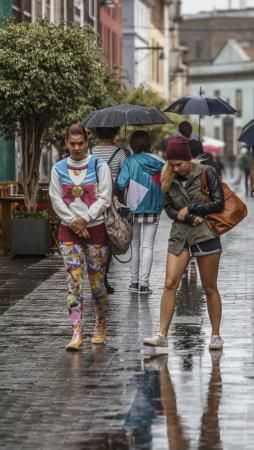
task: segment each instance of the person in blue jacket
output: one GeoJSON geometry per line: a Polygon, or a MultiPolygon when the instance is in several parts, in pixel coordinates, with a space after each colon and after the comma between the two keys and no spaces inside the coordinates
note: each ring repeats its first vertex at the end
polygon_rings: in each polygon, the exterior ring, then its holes
{"type": "Polygon", "coordinates": [[[150,134],[143,130],[139,130],[134,132],[131,136],[130,141],[130,146],[133,152],[132,156],[126,158],[119,175],[117,179],[117,183],[120,189],[128,188],[127,197],[127,204],[134,215],[133,235],[132,244],[132,258],[130,263],[131,283],[128,290],[144,294],[148,294],[152,292],[149,286],[149,280],[153,259],[153,248],[161,211],[163,207],[163,194],[161,190],[160,177],[164,163],[163,159],[151,153],[151,139],[150,134]],[[141,239],[141,230],[142,232],[142,242],[141,239]]]}

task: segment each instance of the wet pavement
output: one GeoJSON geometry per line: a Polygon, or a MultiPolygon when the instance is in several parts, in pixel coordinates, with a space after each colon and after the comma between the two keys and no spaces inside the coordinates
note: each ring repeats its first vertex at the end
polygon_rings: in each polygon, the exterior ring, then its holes
{"type": "Polygon", "coordinates": [[[5,285],[11,286],[13,301],[5,302],[4,312],[0,317],[0,446],[2,450],[112,450],[149,450],[253,450],[254,446],[254,261],[254,200],[248,199],[250,215],[243,223],[223,238],[223,253],[219,278],[219,286],[223,301],[222,336],[225,342],[223,353],[217,352],[210,354],[208,348],[210,329],[203,292],[195,266],[191,266],[187,277],[183,279],[178,294],[173,331],[170,335],[169,355],[152,358],[148,350],[143,350],[142,339],[157,330],[159,325],[159,304],[163,286],[169,222],[163,215],[157,235],[151,284],[154,293],[147,297],[128,293],[129,276],[127,265],[113,264],[110,278],[117,291],[110,298],[108,312],[108,340],[105,346],[92,346],[90,342],[94,321],[93,311],[86,280],[85,285],[86,296],[84,332],[86,339],[83,351],[73,354],[67,353],[64,348],[69,339],[70,329],[64,297],[65,293],[64,272],[58,257],[32,263],[19,270],[15,283],[15,261],[1,257],[0,280],[1,303],[6,293],[5,285]],[[38,280],[35,275],[41,272],[43,278],[38,280]],[[5,271],[5,260],[9,269],[5,271]]]}
{"type": "Polygon", "coordinates": [[[55,273],[61,266],[61,259],[53,257],[42,258],[40,257],[8,257],[0,256],[0,315],[7,310],[49,277],[55,273]]]}

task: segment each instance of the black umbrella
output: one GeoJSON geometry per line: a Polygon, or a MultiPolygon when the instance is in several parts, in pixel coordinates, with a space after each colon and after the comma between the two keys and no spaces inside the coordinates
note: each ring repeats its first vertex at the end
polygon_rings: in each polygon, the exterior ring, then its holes
{"type": "Polygon", "coordinates": [[[201,116],[206,116],[228,114],[235,114],[237,111],[230,105],[219,97],[214,97],[204,96],[200,94],[195,96],[187,96],[179,99],[166,108],[164,112],[171,112],[176,114],[185,115],[199,115],[199,139],[200,137],[200,126],[201,116]]]}
{"type": "Polygon", "coordinates": [[[120,104],[114,106],[94,111],[90,113],[82,120],[82,124],[87,128],[106,127],[114,127],[126,125],[143,125],[162,124],[166,124],[173,123],[167,116],[164,112],[159,111],[156,107],[149,107],[127,104],[120,104]]]}
{"type": "Polygon", "coordinates": [[[247,123],[242,129],[241,135],[240,136],[238,140],[248,145],[249,146],[254,146],[254,119],[253,119],[247,123]]]}

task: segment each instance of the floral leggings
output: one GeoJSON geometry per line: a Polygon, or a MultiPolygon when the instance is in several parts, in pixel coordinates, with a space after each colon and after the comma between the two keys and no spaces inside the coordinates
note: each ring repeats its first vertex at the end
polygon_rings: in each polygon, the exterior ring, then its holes
{"type": "Polygon", "coordinates": [[[94,300],[96,319],[101,320],[105,318],[105,313],[107,300],[107,296],[104,284],[105,269],[108,256],[108,246],[87,244],[81,245],[76,243],[66,242],[60,242],[60,247],[67,273],[67,286],[68,290],[67,295],[67,303],[72,325],[75,327],[82,324],[82,317],[83,303],[82,290],[85,261],[86,263],[88,276],[92,294],[94,300]]]}

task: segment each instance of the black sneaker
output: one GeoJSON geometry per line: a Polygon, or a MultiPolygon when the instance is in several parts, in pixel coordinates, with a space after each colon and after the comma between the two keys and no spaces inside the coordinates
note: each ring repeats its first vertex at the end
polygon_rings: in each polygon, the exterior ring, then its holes
{"type": "Polygon", "coordinates": [[[149,287],[145,286],[140,286],[139,293],[142,294],[151,294],[152,292],[152,291],[149,287]]]}
{"type": "Polygon", "coordinates": [[[129,287],[129,291],[134,292],[139,292],[139,284],[137,283],[131,283],[129,287]]]}
{"type": "Polygon", "coordinates": [[[113,294],[115,291],[115,289],[110,285],[109,284],[105,284],[105,286],[107,294],[113,294]]]}

